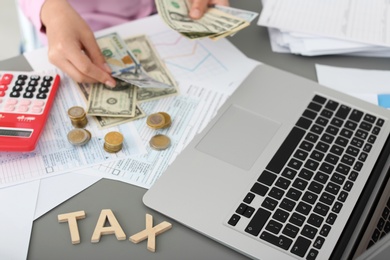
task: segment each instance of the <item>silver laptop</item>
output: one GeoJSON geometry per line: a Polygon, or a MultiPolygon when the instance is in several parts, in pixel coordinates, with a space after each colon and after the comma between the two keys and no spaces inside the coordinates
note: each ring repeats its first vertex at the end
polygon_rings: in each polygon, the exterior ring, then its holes
{"type": "Polygon", "coordinates": [[[266,65],[259,65],[227,101],[204,130],[198,134],[143,197],[145,205],[168,216],[209,237],[252,258],[261,259],[330,259],[355,258],[358,246],[367,248],[369,243],[362,245],[362,238],[372,218],[374,209],[384,188],[388,176],[390,144],[388,140],[390,131],[390,111],[327,88],[308,80],[266,65]]]}

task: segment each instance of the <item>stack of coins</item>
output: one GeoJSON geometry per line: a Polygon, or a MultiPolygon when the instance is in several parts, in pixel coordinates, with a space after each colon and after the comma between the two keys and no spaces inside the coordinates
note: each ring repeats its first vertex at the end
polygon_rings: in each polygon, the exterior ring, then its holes
{"type": "Polygon", "coordinates": [[[77,128],[83,128],[87,125],[88,121],[87,119],[85,110],[82,107],[78,106],[72,106],[68,111],[68,115],[71,120],[72,125],[77,128]]]}
{"type": "Polygon", "coordinates": [[[104,139],[105,141],[104,146],[104,150],[107,152],[111,153],[115,153],[121,150],[123,146],[123,141],[124,139],[122,134],[118,132],[113,131],[106,134],[104,139]]]}
{"type": "Polygon", "coordinates": [[[168,136],[161,134],[159,134],[152,137],[149,143],[151,147],[152,148],[156,150],[164,150],[168,148],[170,146],[171,142],[170,138],[168,136]]]}
{"type": "Polygon", "coordinates": [[[160,129],[169,127],[171,124],[171,119],[170,115],[164,112],[160,112],[156,113],[149,115],[146,122],[149,127],[153,129],[160,129]]]}
{"type": "Polygon", "coordinates": [[[89,142],[91,138],[91,133],[87,130],[81,128],[77,128],[70,131],[67,136],[68,140],[72,145],[79,146],[83,145],[89,142]]]}

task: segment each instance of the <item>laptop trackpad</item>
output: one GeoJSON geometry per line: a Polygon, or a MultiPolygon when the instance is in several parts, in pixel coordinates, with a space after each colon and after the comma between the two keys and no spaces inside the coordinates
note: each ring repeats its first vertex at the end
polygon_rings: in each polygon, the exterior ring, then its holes
{"type": "Polygon", "coordinates": [[[203,138],[196,147],[198,150],[241,168],[247,170],[251,168],[280,126],[280,123],[271,120],[240,107],[236,105],[231,105],[203,138]]]}

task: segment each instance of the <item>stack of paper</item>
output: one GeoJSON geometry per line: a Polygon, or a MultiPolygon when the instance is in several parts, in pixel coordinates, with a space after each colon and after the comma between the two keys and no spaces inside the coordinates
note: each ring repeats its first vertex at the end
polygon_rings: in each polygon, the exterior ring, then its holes
{"type": "Polygon", "coordinates": [[[352,1],[348,0],[327,1],[317,0],[297,0],[293,1],[285,0],[275,0],[269,1],[263,0],[263,9],[257,25],[269,27],[269,31],[272,49],[276,52],[286,52],[308,56],[338,54],[342,54],[383,57],[390,57],[390,19],[390,2],[381,0],[356,0],[352,1]]]}

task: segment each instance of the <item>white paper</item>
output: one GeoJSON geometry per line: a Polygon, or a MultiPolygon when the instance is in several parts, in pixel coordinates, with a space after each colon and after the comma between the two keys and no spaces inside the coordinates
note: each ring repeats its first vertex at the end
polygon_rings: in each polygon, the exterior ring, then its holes
{"type": "Polygon", "coordinates": [[[262,10],[258,23],[260,25],[291,31],[299,32],[328,37],[382,46],[390,46],[390,19],[390,2],[381,0],[356,0],[352,1],[348,0],[330,0],[326,1],[320,0],[274,0],[272,1],[267,1],[262,10]]]}
{"type": "Polygon", "coordinates": [[[378,95],[390,94],[390,71],[380,70],[370,70],[349,68],[345,68],[322,65],[316,64],[316,69],[318,81],[320,84],[366,101],[378,105],[378,95]]]}

